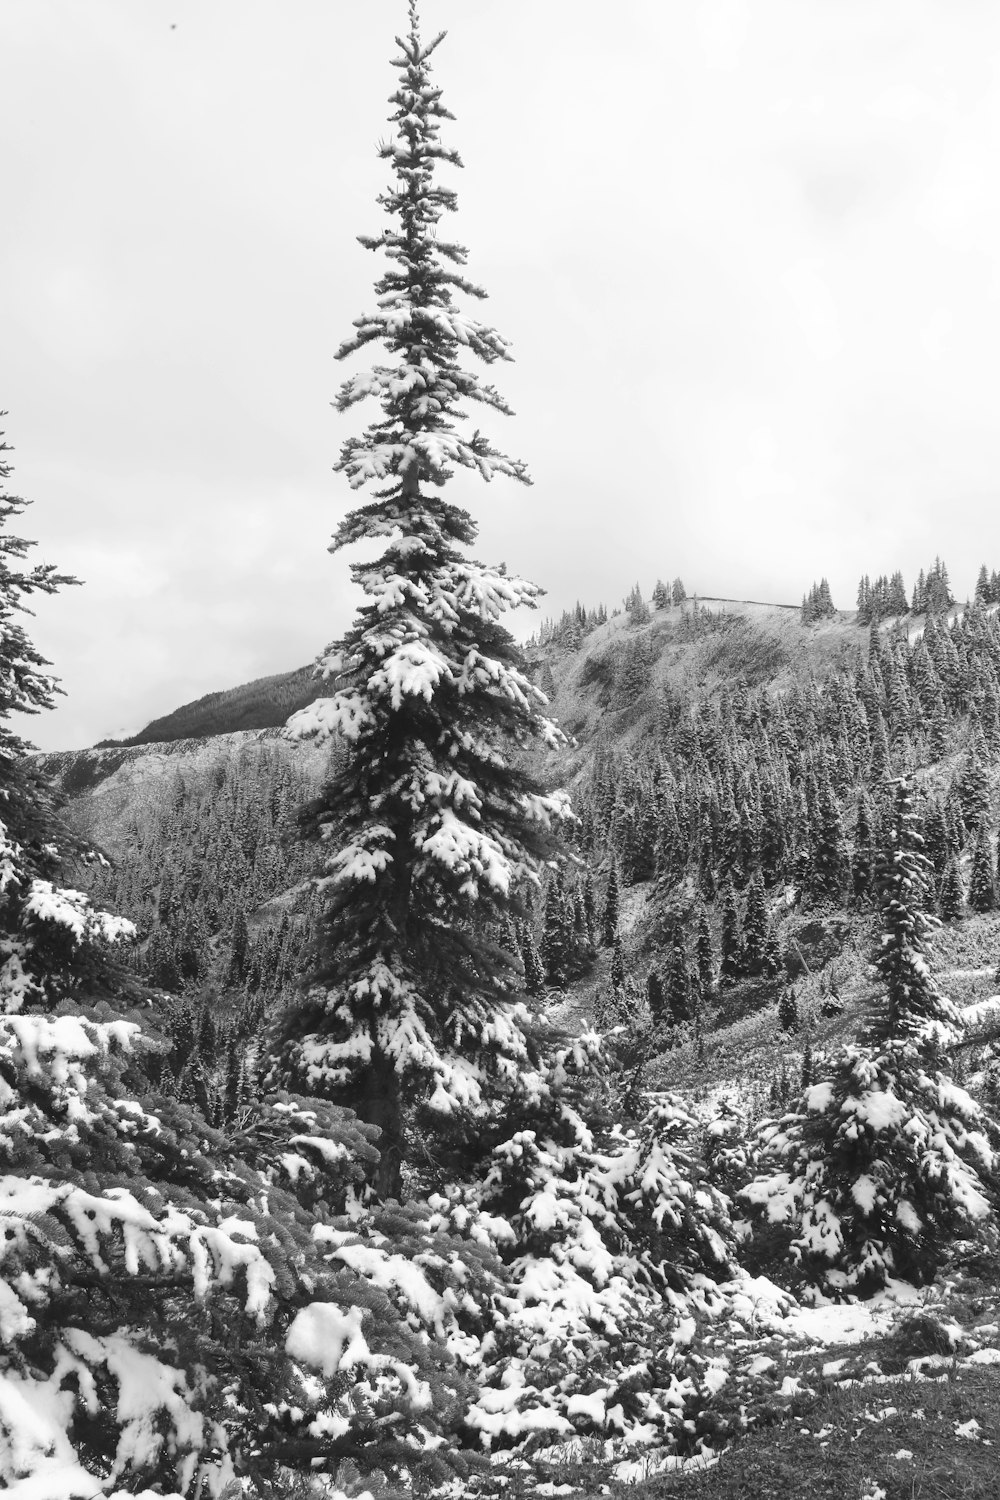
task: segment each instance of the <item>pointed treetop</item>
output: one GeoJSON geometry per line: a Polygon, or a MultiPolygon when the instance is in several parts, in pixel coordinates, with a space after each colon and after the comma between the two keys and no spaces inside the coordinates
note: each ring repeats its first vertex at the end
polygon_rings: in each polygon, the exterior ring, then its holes
{"type": "MultiPolygon", "coordinates": [[[[441,91],[431,82],[429,59],[445,33],[426,44],[420,40],[416,5],[410,4],[410,35],[397,39],[402,54],[393,61],[401,76],[391,97],[394,136],[378,146],[380,157],[391,164],[395,180],[376,200],[391,222],[378,236],[358,236],[362,246],[385,255],[389,264],[376,286],[377,311],[354,320],[355,334],[340,346],[338,360],[379,342],[397,362],[394,366],[379,364],[352,377],[341,388],[336,406],[342,413],[370,396],[381,402],[383,415],[360,436],[345,441],[336,469],[345,473],[353,489],[371,482],[387,486],[378,496],[390,504],[352,515],[334,538],[335,549],[374,532],[376,521],[402,527],[404,508],[414,528],[414,501],[423,482],[441,487],[458,466],[476,470],[488,481],[496,472],[530,483],[524,463],[497,452],[478,429],[467,435],[460,429],[467,416],[458,403],[471,401],[510,415],[505,399],[458,361],[470,355],[488,365],[510,358],[508,343],[496,330],[454,306],[455,292],[482,301],[487,293],[460,273],[468,254],[463,246],[439,237],[437,227],[443,214],[457,210],[457,194],[434,178],[438,162],[461,167],[459,155],[440,141],[440,121],[455,118],[441,103],[441,91]]],[[[426,524],[438,532],[442,516],[426,524]]]]}

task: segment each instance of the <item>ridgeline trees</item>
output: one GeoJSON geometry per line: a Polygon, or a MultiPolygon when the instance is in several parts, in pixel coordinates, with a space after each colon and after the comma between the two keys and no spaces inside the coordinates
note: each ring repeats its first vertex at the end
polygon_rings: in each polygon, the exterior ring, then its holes
{"type": "Polygon", "coordinates": [[[822,619],[834,616],[836,612],[829,584],[825,576],[818,584],[814,582],[807,594],[803,595],[800,616],[801,624],[808,625],[822,619]]]}
{"type": "Polygon", "coordinates": [[[490,921],[524,914],[523,895],[552,846],[553,828],[569,813],[565,796],[545,793],[523,766],[523,749],[558,737],[499,617],[508,609],[536,603],[538,587],[467,555],[478,529],[470,516],[440,493],[459,470],[529,482],[523,463],[503,455],[467,417],[466,403],[509,414],[501,394],[460,362],[464,354],[488,366],[510,358],[505,340],[455,301],[486,296],[461,273],[467,251],[438,233],[442,217],[456,208],[456,194],[437,180],[437,168],[462,162],[440,139],[441,123],[451,118],[431,77],[430,59],[441,39],[422,41],[414,2],[408,33],[398,41],[391,140],[379,148],[395,179],[378,200],[388,221],[380,234],[360,239],[389,262],[376,286],[376,309],[359,318],[338,359],[382,345],[388,355],[342,385],[336,407],[345,414],[370,397],[381,410],[365,431],[345,440],[336,468],[354,488],[374,484],[374,500],[350,512],[334,534],[333,550],[375,540],[386,545],[379,559],[354,564],[351,572],[366,597],[350,630],[318,662],[338,690],[292,718],[290,734],[343,737],[346,759],[312,810],[310,827],[324,847],[323,905],[313,983],[281,1026],[277,1074],[349,1105],[382,1132],[376,1188],[381,1197],[399,1195],[407,1108],[421,1100],[440,1115],[459,1117],[481,1105],[489,1076],[514,1081],[528,1056],[520,1013],[510,997],[520,961],[488,935],[490,921]]]}

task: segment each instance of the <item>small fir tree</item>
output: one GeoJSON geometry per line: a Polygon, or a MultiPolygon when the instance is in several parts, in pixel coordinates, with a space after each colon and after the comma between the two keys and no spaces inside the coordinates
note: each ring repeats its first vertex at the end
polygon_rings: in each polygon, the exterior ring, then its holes
{"type": "Polygon", "coordinates": [[[907,780],[894,783],[892,812],[877,877],[883,935],[877,962],[882,994],[860,1043],[845,1046],[824,1064],[822,1079],[805,1089],[789,1114],[761,1125],[757,1139],[763,1171],[743,1193],[757,1219],[784,1225],[793,1257],[827,1290],[874,1289],[896,1274],[920,1284],[932,1279],[955,1237],[978,1232],[990,1219],[987,1180],[995,1169],[995,1156],[984,1133],[979,1105],[945,1073],[945,1056],[962,1033],[958,1012],[937,987],[929,967],[932,886],[907,780]]]}
{"type": "Polygon", "coordinates": [[[554,986],[564,985],[572,966],[573,932],[568,911],[564,882],[561,869],[548,884],[543,910],[542,940],[540,953],[548,982],[554,986]]]}
{"type": "Polygon", "coordinates": [[[743,944],[736,895],[731,880],[727,878],[721,894],[721,953],[720,978],[723,983],[730,984],[741,975],[743,963],[743,944]]]}
{"type": "Polygon", "coordinates": [[[781,1029],[786,1032],[792,1032],[798,1029],[799,1023],[799,1013],[794,988],[788,986],[782,990],[778,1006],[778,1019],[781,1029]]]}
{"type": "Polygon", "coordinates": [[[978,912],[986,912],[994,910],[997,904],[996,875],[991,839],[988,831],[984,826],[980,826],[974,844],[968,894],[968,903],[971,909],[978,912]]]}
{"type": "Polygon", "coordinates": [[[953,851],[950,846],[944,810],[940,802],[934,798],[927,810],[923,825],[924,851],[931,862],[935,877],[939,880],[944,878],[953,851]]]}
{"type": "Polygon", "coordinates": [[[634,1405],[626,1392],[624,1407],[601,1398],[590,1403],[583,1430],[600,1441],[627,1433],[646,1446],[676,1420],[678,1394],[695,1411],[703,1411],[714,1369],[699,1380],[698,1364],[678,1370],[665,1346],[679,1314],[713,1318],[725,1305],[721,1283],[734,1274],[732,1228],[723,1194],[705,1179],[697,1153],[697,1125],[681,1101],[667,1094],[626,1125],[607,1097],[606,1077],[597,1065],[601,1043],[593,1033],[557,1050],[542,1070],[540,1084],[478,1175],[476,1198],[486,1213],[477,1231],[500,1218],[514,1231],[504,1250],[512,1296],[506,1300],[496,1340],[500,1354],[482,1371],[486,1397],[471,1419],[485,1434],[522,1433],[527,1429],[570,1433],[580,1421],[579,1390],[617,1391],[623,1370],[642,1362],[644,1399],[634,1405]],[[499,1422],[489,1391],[506,1390],[499,1422]],[[520,1349],[518,1360],[503,1359],[504,1348],[520,1349]]]}
{"type": "Polygon", "coordinates": [[[524,971],[525,992],[532,998],[538,998],[545,993],[545,970],[535,942],[531,926],[527,920],[522,920],[518,926],[519,938],[519,948],[524,971]]]}
{"type": "Polygon", "coordinates": [[[609,875],[602,915],[602,926],[603,946],[612,948],[617,940],[619,916],[619,886],[616,866],[613,864],[609,875]]]}
{"type": "Polygon", "coordinates": [[[583,886],[583,902],[588,940],[590,947],[596,950],[597,942],[598,922],[596,897],[592,872],[588,867],[583,886]]]}
{"type": "Polygon", "coordinates": [[[238,907],[233,922],[230,944],[230,958],[227,977],[228,984],[241,985],[246,977],[249,965],[249,936],[245,913],[242,907],[238,907]]]}
{"type": "Polygon", "coordinates": [[[666,1002],[675,1024],[682,1024],[690,1019],[692,1014],[691,989],[683,931],[679,922],[675,924],[668,959],[666,986],[666,1002]]]}
{"type": "Polygon", "coordinates": [[[624,988],[626,977],[625,956],[620,936],[615,939],[610,969],[610,979],[613,990],[619,991],[624,988]]]}
{"type": "Polygon", "coordinates": [[[853,853],[851,860],[851,875],[854,899],[863,903],[871,894],[874,871],[873,828],[873,815],[870,801],[866,792],[862,789],[858,796],[853,853]]]}
{"type": "Polygon", "coordinates": [[[648,605],[643,598],[640,587],[637,582],[625,602],[625,607],[628,612],[630,623],[637,626],[647,624],[650,619],[650,611],[648,605]]]}
{"type": "Polygon", "coordinates": [[[769,971],[772,942],[762,875],[758,867],[753,873],[748,884],[743,925],[743,968],[748,975],[757,976],[769,971]]]}
{"type": "Polygon", "coordinates": [[[666,1018],[667,1013],[666,998],[662,980],[656,969],[651,969],[647,977],[646,996],[650,1014],[654,1023],[658,1024],[666,1018]]]}
{"type": "Polygon", "coordinates": [[[716,973],[714,947],[708,914],[704,905],[700,903],[698,912],[696,943],[696,957],[699,979],[699,985],[702,995],[706,1000],[714,993],[716,982],[716,973]]]}
{"type": "Polygon", "coordinates": [[[990,777],[986,762],[988,754],[981,734],[973,736],[972,743],[962,762],[955,784],[955,789],[961,808],[963,820],[969,829],[989,820],[991,808],[990,777]]]}
{"type": "Polygon", "coordinates": [[[965,893],[957,856],[953,855],[949,858],[941,885],[939,902],[942,918],[949,923],[959,920],[963,915],[965,903],[965,893]]]}

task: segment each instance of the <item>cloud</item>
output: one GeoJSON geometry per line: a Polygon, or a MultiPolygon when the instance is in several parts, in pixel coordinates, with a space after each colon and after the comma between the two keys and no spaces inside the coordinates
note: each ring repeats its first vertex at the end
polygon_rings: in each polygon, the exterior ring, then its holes
{"type": "MultiPolygon", "coordinates": [[[[973,585],[996,499],[1000,208],[990,187],[1000,146],[1000,13],[983,4],[842,0],[706,0],[692,7],[626,3],[611,26],[597,0],[426,1],[425,29],[450,28],[435,64],[463,159],[455,236],[470,247],[470,274],[491,292],[484,311],[513,342],[517,363],[492,372],[519,415],[489,423],[499,445],[530,463],[535,487],[454,485],[482,524],[478,550],[549,587],[545,609],[620,599],[633,583],[678,573],[704,593],[762,592],[793,599],[825,572],[839,604],[853,599],[858,575],[900,569],[910,578],[942,551],[960,592],[973,585]]],[[[7,148],[0,264],[0,402],[41,550],[87,578],[87,587],[40,606],[36,633],[72,695],[33,730],[48,745],[81,743],[211,690],[306,661],[347,622],[356,598],[326,540],[353,497],[330,470],[350,425],[329,411],[344,373],[331,356],[371,297],[378,264],[353,238],[377,228],[392,34],[402,21],[386,7],[301,4],[279,11],[262,0],[128,4],[123,0],[40,0],[9,12],[0,126],[7,148]]]]}

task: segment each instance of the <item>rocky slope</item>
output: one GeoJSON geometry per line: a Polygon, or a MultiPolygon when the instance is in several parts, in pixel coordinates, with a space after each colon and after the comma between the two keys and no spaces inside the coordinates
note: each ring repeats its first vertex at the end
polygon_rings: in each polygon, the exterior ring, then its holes
{"type": "Polygon", "coordinates": [[[329,763],[330,749],[284,739],[279,729],[270,728],[133,745],[107,745],[78,751],[46,753],[38,758],[65,802],[64,810],[73,826],[116,860],[127,859],[135,841],[135,830],[164,812],[178,793],[178,782],[205,784],[222,778],[228,765],[250,774],[265,754],[295,765],[309,783],[318,786],[329,763]]]}

